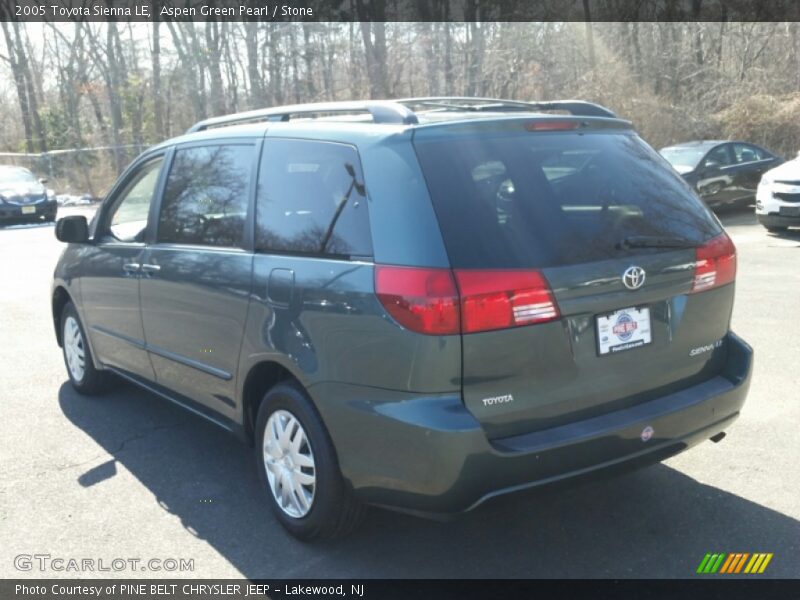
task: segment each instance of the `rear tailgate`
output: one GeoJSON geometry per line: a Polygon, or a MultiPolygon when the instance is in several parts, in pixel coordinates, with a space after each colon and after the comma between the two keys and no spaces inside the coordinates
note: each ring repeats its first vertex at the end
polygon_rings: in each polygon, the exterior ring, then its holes
{"type": "Polygon", "coordinates": [[[695,280],[696,248],[722,235],[717,221],[666,163],[632,132],[578,124],[578,131],[534,132],[522,118],[517,132],[508,119],[496,130],[489,124],[462,132],[441,127],[415,133],[415,144],[455,275],[476,270],[486,274],[535,272],[544,277],[557,307],[555,316],[535,303],[514,307],[510,325],[463,335],[463,401],[493,439],[547,428],[617,410],[717,375],[725,358],[723,339],[728,329],[733,300],[733,285],[709,285],[707,289],[691,294],[695,280]],[[672,242],[643,247],[625,245],[630,238],[672,242]],[[623,283],[623,273],[635,266],[638,280],[623,283]],[[543,315],[542,322],[515,320],[518,316],[543,315]]]}
{"type": "Polygon", "coordinates": [[[628,260],[614,260],[543,270],[553,289],[562,318],[551,322],[463,336],[464,401],[491,437],[504,437],[546,428],[616,410],[684,387],[718,373],[724,361],[724,347],[716,347],[728,329],[734,287],[730,285],[698,294],[689,294],[693,277],[694,251],[681,251],[643,257],[636,262],[648,273],[645,285],[635,292],[625,288],[620,275],[630,265],[628,260]],[[631,312],[621,309],[649,309],[650,342],[637,346],[622,339],[631,332],[598,332],[597,319],[613,313],[612,325],[631,312]],[[600,354],[601,336],[608,336],[609,352],[600,354]],[[492,402],[497,397],[514,398],[506,402],[492,402]],[[631,348],[614,351],[615,346],[625,347],[629,343],[631,348]]]}

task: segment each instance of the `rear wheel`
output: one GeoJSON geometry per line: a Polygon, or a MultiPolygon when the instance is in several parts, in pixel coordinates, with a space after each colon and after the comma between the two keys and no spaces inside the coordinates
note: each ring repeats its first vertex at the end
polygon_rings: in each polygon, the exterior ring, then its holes
{"type": "Polygon", "coordinates": [[[765,226],[768,232],[773,233],[782,233],[787,231],[789,227],[781,226],[765,226]]]}
{"type": "Polygon", "coordinates": [[[104,391],[107,387],[110,375],[95,368],[82,324],[73,303],[69,302],[63,309],[61,321],[62,335],[62,346],[65,363],[71,384],[80,394],[91,395],[104,391]]]}
{"type": "Polygon", "coordinates": [[[341,475],[332,443],[311,402],[298,384],[285,382],[274,386],[265,396],[259,409],[256,425],[256,440],[255,449],[259,475],[274,514],[284,528],[297,538],[307,541],[313,539],[343,537],[355,529],[363,514],[364,508],[355,498],[341,475]]]}

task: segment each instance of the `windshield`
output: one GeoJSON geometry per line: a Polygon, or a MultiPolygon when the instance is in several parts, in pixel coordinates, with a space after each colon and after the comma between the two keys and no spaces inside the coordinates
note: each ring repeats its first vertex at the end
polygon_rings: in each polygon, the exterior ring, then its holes
{"type": "Polygon", "coordinates": [[[694,169],[706,153],[707,149],[690,147],[673,147],[661,149],[660,153],[671,165],[677,169],[681,168],[690,169],[694,169]]]}
{"type": "Polygon", "coordinates": [[[682,245],[700,244],[721,231],[716,221],[681,178],[637,135],[626,133],[534,133],[450,134],[441,131],[416,134],[414,143],[433,202],[451,263],[454,268],[539,268],[623,257],[627,253],[658,252],[659,248],[626,245],[623,240],[644,238],[680,240],[682,245]]]}
{"type": "Polygon", "coordinates": [[[7,183],[34,183],[38,181],[31,172],[23,168],[0,168],[0,184],[7,183]]]}

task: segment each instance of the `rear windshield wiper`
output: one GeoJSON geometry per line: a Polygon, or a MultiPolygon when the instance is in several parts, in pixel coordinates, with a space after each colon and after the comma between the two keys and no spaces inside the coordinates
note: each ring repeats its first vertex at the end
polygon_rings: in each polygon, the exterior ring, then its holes
{"type": "Polygon", "coordinates": [[[629,236],[620,241],[616,246],[621,249],[636,248],[696,248],[698,244],[687,239],[679,237],[639,236],[629,236]]]}

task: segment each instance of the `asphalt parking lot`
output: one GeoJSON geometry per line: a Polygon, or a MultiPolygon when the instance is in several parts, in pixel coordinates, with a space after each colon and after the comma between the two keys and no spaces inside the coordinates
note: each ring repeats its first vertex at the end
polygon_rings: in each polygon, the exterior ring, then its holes
{"type": "Polygon", "coordinates": [[[438,523],[378,510],[371,511],[360,530],[348,540],[307,546],[289,537],[272,518],[262,500],[250,450],[219,429],[139,389],[124,385],[105,397],[83,398],[71,390],[53,333],[49,295],[50,278],[60,249],[51,224],[0,228],[0,394],[2,445],[0,468],[0,577],[174,576],[276,578],[377,577],[487,578],[516,577],[691,577],[706,552],[774,552],[765,577],[800,577],[800,231],[776,237],[757,225],[751,212],[739,211],[721,215],[740,252],[733,329],[756,349],[755,374],[743,415],[720,444],[708,442],[661,465],[600,481],[584,482],[574,487],[525,493],[498,499],[454,522],[438,523]],[[15,569],[14,558],[22,553],[79,559],[194,559],[194,572],[175,573],[134,571],[82,573],[15,569]]]}

